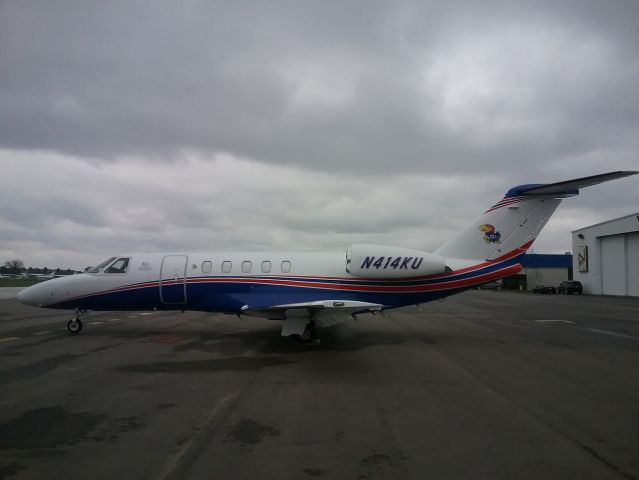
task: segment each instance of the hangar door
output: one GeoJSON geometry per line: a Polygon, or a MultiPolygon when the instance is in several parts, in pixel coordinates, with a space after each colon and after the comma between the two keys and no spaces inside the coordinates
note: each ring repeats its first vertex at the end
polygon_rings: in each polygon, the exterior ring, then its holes
{"type": "Polygon", "coordinates": [[[626,235],[627,247],[628,289],[628,294],[632,296],[639,296],[639,232],[634,232],[626,235]]]}
{"type": "Polygon", "coordinates": [[[608,295],[626,295],[639,296],[639,232],[627,233],[629,234],[614,235],[601,238],[601,269],[602,293],[608,295]]]}

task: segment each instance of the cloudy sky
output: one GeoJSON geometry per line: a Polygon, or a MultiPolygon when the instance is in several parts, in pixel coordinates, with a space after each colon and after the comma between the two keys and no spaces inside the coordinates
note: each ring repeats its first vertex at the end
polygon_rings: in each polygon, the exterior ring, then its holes
{"type": "MultiPolygon", "coordinates": [[[[54,1],[4,0],[0,2],[0,263],[17,257],[34,266],[83,268],[115,253],[142,250],[339,250],[354,242],[382,243],[432,250],[501,197],[514,184],[557,181],[609,171],[639,169],[639,4],[635,0],[523,1],[226,1],[54,1]]],[[[635,177],[583,190],[581,197],[564,202],[535,244],[536,253],[570,251],[570,230],[639,210],[639,180],[635,177]]]]}

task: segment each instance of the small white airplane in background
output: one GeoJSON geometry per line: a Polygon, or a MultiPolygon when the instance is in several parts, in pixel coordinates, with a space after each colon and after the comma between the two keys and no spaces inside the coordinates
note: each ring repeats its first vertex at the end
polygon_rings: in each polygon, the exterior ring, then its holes
{"type": "Polygon", "coordinates": [[[20,275],[20,278],[27,279],[34,279],[40,281],[44,281],[52,279],[61,277],[63,275],[56,275],[54,271],[51,272],[47,274],[39,274],[29,273],[25,272],[20,275]]]}
{"type": "Polygon", "coordinates": [[[315,338],[315,326],[329,326],[343,322],[350,316],[423,303],[452,295],[482,284],[509,276],[521,271],[520,258],[530,247],[563,198],[578,195],[581,188],[639,173],[635,171],[618,171],[558,183],[521,185],[510,189],[501,200],[491,207],[465,229],[432,253],[399,247],[359,244],[350,245],[345,252],[321,253],[258,252],[244,253],[209,252],[135,253],[114,256],[81,274],[51,280],[23,289],[17,296],[22,303],[46,308],[73,309],[76,313],[66,326],[71,333],[78,333],[82,327],[81,317],[89,310],[193,310],[257,316],[283,321],[282,335],[298,335],[306,341],[315,338]]]}

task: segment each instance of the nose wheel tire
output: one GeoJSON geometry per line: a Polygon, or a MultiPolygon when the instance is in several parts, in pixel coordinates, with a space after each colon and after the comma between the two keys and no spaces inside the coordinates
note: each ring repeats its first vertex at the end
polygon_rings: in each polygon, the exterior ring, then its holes
{"type": "Polygon", "coordinates": [[[67,323],[67,327],[68,331],[72,334],[78,334],[82,329],[83,325],[81,320],[77,318],[73,318],[67,323]]]}

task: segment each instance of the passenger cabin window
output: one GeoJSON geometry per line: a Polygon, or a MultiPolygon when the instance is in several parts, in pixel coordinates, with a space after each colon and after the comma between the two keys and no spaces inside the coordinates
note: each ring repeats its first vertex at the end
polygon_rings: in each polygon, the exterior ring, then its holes
{"type": "Polygon", "coordinates": [[[263,273],[270,273],[271,271],[271,262],[269,261],[263,261],[261,265],[261,269],[263,273]]]}
{"type": "Polygon", "coordinates": [[[243,261],[241,267],[241,271],[244,273],[250,273],[252,269],[252,262],[250,261],[243,261]]]}
{"type": "Polygon", "coordinates": [[[104,273],[111,274],[123,274],[127,271],[129,263],[130,258],[120,258],[115,261],[112,265],[107,268],[104,273]]]}
{"type": "Polygon", "coordinates": [[[232,269],[232,265],[231,261],[223,261],[221,267],[222,272],[225,273],[230,273],[232,269]]]}
{"type": "Polygon", "coordinates": [[[289,273],[291,270],[291,262],[289,261],[282,261],[281,265],[281,269],[282,273],[289,273]]]}
{"type": "Polygon", "coordinates": [[[210,273],[212,269],[212,262],[210,261],[203,261],[201,267],[202,274],[203,273],[210,273]]]}

